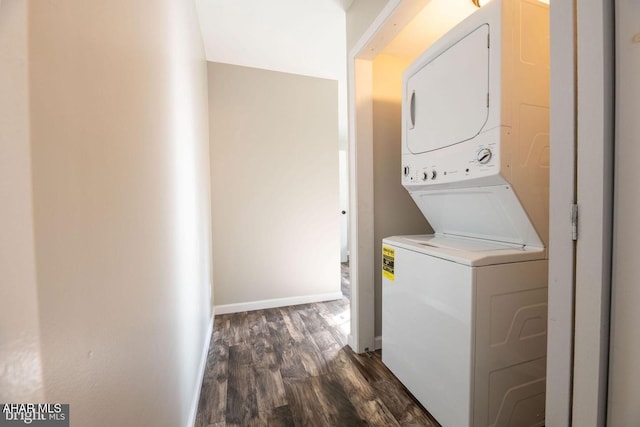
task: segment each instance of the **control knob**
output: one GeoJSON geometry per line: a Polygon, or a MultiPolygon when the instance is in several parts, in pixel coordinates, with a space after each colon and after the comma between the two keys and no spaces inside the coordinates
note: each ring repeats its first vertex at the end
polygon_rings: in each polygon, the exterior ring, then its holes
{"type": "Polygon", "coordinates": [[[422,179],[425,181],[430,179],[431,180],[435,179],[437,175],[436,171],[434,170],[430,170],[432,171],[424,171],[423,174],[422,179]]]}
{"type": "Polygon", "coordinates": [[[481,148],[477,153],[477,161],[481,164],[486,164],[490,161],[492,157],[492,153],[490,149],[488,148],[481,148]]]}

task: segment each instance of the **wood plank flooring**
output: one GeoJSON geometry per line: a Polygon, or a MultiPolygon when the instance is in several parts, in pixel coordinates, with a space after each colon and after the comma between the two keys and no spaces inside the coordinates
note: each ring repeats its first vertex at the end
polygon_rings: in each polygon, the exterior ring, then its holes
{"type": "Polygon", "coordinates": [[[196,427],[275,426],[338,426],[342,427],[371,426],[438,426],[436,422],[408,393],[382,363],[379,352],[358,355],[345,345],[349,313],[348,301],[344,299],[318,304],[310,304],[216,316],[214,322],[214,330],[203,383],[196,422],[196,427]]]}

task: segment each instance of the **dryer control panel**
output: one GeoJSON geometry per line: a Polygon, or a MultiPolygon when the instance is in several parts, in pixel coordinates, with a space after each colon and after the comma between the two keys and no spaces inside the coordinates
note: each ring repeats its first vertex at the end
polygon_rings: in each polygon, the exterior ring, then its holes
{"type": "MultiPolygon", "coordinates": [[[[485,179],[501,174],[500,129],[496,129],[472,140],[451,146],[446,148],[419,154],[403,155],[402,174],[402,182],[409,190],[413,187],[436,186],[457,183],[466,186],[465,182],[480,179],[485,179]]],[[[507,129],[502,129],[502,133],[509,133],[507,129]]]]}

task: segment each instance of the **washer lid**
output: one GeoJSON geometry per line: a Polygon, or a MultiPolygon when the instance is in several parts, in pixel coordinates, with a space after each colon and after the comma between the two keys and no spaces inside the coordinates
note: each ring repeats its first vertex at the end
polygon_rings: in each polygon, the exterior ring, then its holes
{"type": "Polygon", "coordinates": [[[412,197],[427,220],[437,234],[442,234],[476,238],[502,243],[540,248],[544,246],[528,216],[510,185],[496,185],[484,187],[413,191],[409,190],[412,197]]]}
{"type": "Polygon", "coordinates": [[[383,245],[399,247],[434,257],[464,265],[475,267],[546,259],[546,251],[541,248],[527,248],[516,245],[502,244],[475,239],[436,234],[432,235],[418,235],[394,236],[383,239],[383,245]]]}
{"type": "Polygon", "coordinates": [[[449,146],[473,138],[481,132],[489,116],[489,24],[483,24],[464,36],[440,53],[427,52],[425,57],[418,59],[417,63],[426,62],[423,66],[408,77],[405,98],[405,107],[410,114],[406,114],[407,149],[414,154],[426,152],[449,146]]]}

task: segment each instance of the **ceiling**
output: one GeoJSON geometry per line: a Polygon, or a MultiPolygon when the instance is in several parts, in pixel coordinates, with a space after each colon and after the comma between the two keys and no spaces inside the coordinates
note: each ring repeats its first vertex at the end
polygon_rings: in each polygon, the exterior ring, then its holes
{"type": "Polygon", "coordinates": [[[345,11],[353,0],[196,0],[207,60],[212,61],[332,79],[342,79],[346,74],[346,42],[345,11]]]}
{"type": "Polygon", "coordinates": [[[477,9],[470,0],[429,0],[424,7],[389,44],[385,47],[381,53],[413,60],[450,29],[477,9]]]}

